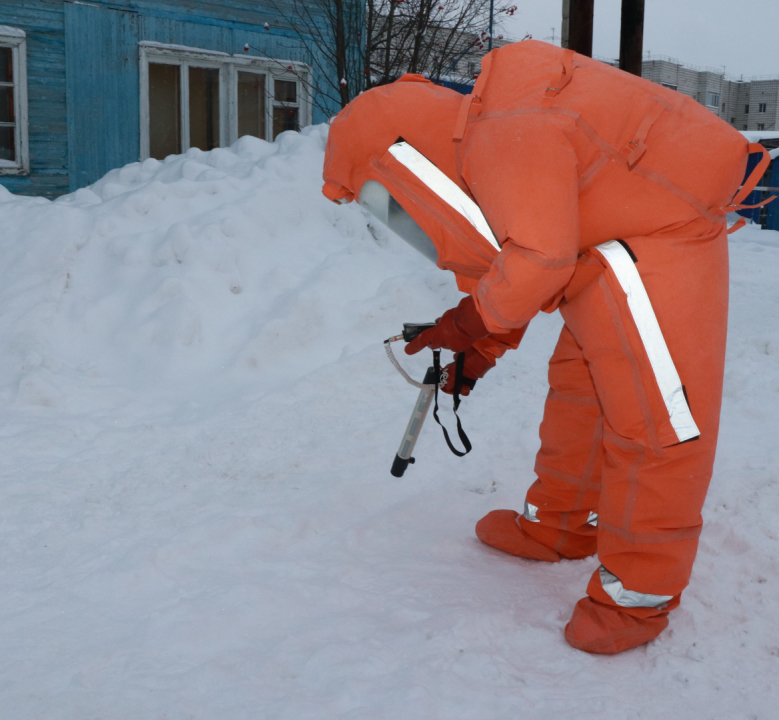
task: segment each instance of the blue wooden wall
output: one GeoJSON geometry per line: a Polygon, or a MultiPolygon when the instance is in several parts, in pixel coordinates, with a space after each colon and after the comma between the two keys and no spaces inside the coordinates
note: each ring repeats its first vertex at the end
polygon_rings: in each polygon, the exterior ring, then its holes
{"type": "Polygon", "coordinates": [[[28,113],[31,176],[0,176],[0,183],[13,192],[54,196],[68,191],[68,149],[66,103],[65,42],[63,3],[46,0],[0,0],[0,24],[22,28],[27,34],[28,113]]]}
{"type": "Polygon", "coordinates": [[[121,166],[138,159],[140,154],[140,92],[138,48],[140,16],[136,13],[92,6],[65,3],[65,28],[67,68],[67,106],[69,161],[69,187],[71,191],[87,185],[99,179],[107,170],[121,166]]]}
{"type": "MultiPolygon", "coordinates": [[[[0,24],[15,26],[27,31],[27,49],[31,172],[29,177],[0,176],[0,182],[14,192],[55,196],[92,183],[109,170],[140,159],[140,114],[139,41],[151,41],[181,45],[242,55],[245,42],[257,49],[248,54],[306,62],[317,75],[325,63],[311,55],[308,49],[285,24],[285,19],[259,0],[90,0],[86,3],[67,0],[0,0],[0,24]],[[262,29],[265,22],[269,23],[270,31],[262,29]]],[[[339,108],[334,106],[326,112],[314,105],[314,122],[322,122],[339,108]]],[[[290,4],[283,0],[277,3],[282,9],[290,4]]]]}

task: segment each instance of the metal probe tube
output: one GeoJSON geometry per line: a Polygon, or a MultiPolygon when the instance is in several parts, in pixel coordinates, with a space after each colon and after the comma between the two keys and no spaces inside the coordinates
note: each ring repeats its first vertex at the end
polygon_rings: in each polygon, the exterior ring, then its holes
{"type": "Polygon", "coordinates": [[[392,465],[391,474],[396,477],[402,477],[409,464],[414,462],[412,454],[423,424],[432,402],[435,390],[436,376],[434,368],[430,367],[427,371],[419,394],[398,451],[392,465]]]}

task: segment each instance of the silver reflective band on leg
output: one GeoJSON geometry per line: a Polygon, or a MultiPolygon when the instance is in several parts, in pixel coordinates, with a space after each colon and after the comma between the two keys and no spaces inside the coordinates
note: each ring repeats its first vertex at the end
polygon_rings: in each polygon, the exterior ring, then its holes
{"type": "Polygon", "coordinates": [[[673,596],[669,596],[657,595],[626,590],[620,580],[601,565],[599,569],[600,580],[603,588],[616,604],[622,607],[633,608],[641,607],[662,609],[665,604],[672,600],[673,596]]]}
{"type": "Polygon", "coordinates": [[[597,528],[598,522],[598,514],[592,511],[590,511],[586,524],[590,525],[597,528]]]}
{"type": "Polygon", "coordinates": [[[523,514],[526,520],[534,523],[541,522],[537,517],[538,507],[531,504],[526,500],[524,507],[524,512],[523,514]]]}
{"type": "Polygon", "coordinates": [[[681,381],[672,359],[645,288],[635,264],[625,248],[618,241],[611,241],[595,246],[609,264],[627,296],[628,305],[645,348],[659,388],[669,414],[671,423],[680,443],[700,435],[685,397],[681,381]]]}
{"type": "Polygon", "coordinates": [[[454,182],[431,162],[406,142],[400,142],[391,146],[389,151],[394,157],[446,203],[466,219],[490,245],[500,252],[501,248],[484,215],[476,203],[454,182]]]}

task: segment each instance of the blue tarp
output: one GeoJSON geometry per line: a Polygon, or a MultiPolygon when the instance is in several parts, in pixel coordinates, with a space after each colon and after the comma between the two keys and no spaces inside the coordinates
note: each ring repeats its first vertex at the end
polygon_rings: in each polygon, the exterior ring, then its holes
{"type": "MultiPolygon", "coordinates": [[[[778,198],[767,205],[767,215],[765,229],[779,230],[779,196],[778,198]]],[[[779,187],[779,164],[776,160],[772,162],[770,178],[770,187],[779,187]]],[[[779,195],[779,193],[769,191],[768,195],[776,194],[779,195]]]]}
{"type": "Polygon", "coordinates": [[[473,85],[448,81],[441,81],[439,84],[443,86],[454,90],[460,93],[465,94],[470,94],[473,89],[473,85]]]}
{"type": "MultiPolygon", "coordinates": [[[[745,182],[762,158],[762,154],[754,153],[748,157],[748,163],[745,175],[745,182]]],[[[760,207],[755,209],[747,209],[738,211],[739,214],[758,224],[760,216],[760,207]]],[[[742,203],[746,205],[753,205],[761,202],[762,196],[762,191],[755,190],[747,196],[747,197],[742,203]]]]}

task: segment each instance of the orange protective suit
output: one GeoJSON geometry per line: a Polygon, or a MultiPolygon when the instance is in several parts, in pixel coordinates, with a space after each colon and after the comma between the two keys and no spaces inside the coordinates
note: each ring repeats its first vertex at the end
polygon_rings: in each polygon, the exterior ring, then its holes
{"type": "Polygon", "coordinates": [[[360,95],[332,123],[324,171],[324,193],[335,202],[353,200],[366,180],[379,181],[430,236],[438,251],[439,267],[455,271],[460,289],[473,295],[490,335],[474,346],[490,359],[517,345],[529,321],[538,311],[559,309],[566,322],[549,366],[549,388],[535,469],[538,478],[528,492],[523,515],[502,511],[486,516],[476,531],[483,540],[510,552],[538,559],[581,558],[598,552],[600,563],[565,632],[571,645],[593,652],[618,652],[653,638],[663,629],[689,578],[701,528],[701,510],[712,473],[719,421],[727,323],[728,267],[725,215],[750,191],[749,182],[735,198],[751,147],[740,134],[690,98],[593,60],[541,42],[527,41],[500,48],[487,56],[473,94],[464,97],[414,76],[360,95]],[[430,161],[480,207],[498,241],[495,247],[408,162],[387,150],[400,138],[430,161]]]}

